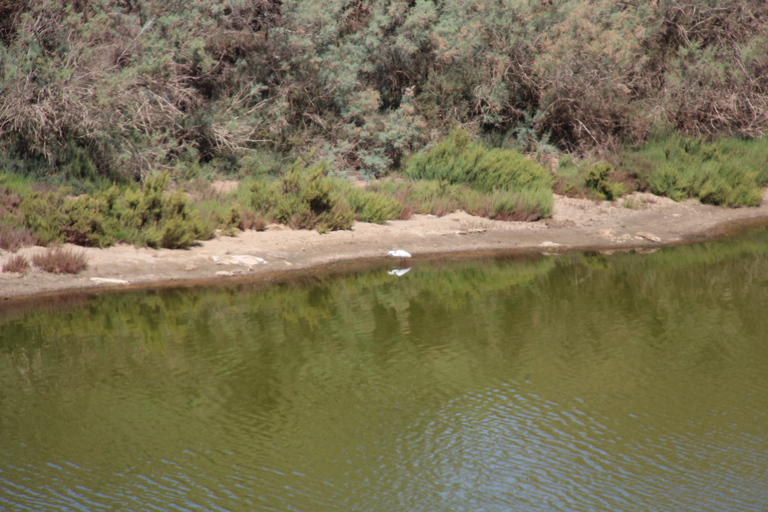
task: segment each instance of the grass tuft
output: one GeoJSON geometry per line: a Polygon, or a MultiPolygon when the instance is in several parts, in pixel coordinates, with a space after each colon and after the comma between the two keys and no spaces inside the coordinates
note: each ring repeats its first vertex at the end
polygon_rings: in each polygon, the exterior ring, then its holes
{"type": "Polygon", "coordinates": [[[25,273],[29,268],[29,263],[27,259],[20,255],[13,255],[2,267],[2,272],[13,273],[25,273]]]}
{"type": "Polygon", "coordinates": [[[84,251],[77,251],[56,247],[57,248],[47,250],[43,253],[33,254],[32,261],[35,266],[47,272],[56,273],[65,273],[74,274],[86,268],[87,263],[84,251]]]}
{"type": "Polygon", "coordinates": [[[38,241],[38,237],[31,231],[25,228],[15,228],[0,225],[0,248],[7,251],[14,252],[22,247],[35,245],[38,241]]]}

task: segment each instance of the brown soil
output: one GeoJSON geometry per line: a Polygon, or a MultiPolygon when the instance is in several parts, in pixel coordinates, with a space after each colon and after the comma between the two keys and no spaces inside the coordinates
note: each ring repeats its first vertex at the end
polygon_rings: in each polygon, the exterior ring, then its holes
{"type": "MultiPolygon", "coordinates": [[[[187,250],[157,250],[121,245],[105,249],[84,249],[88,260],[88,268],[75,275],[50,274],[33,268],[24,275],[0,273],[0,299],[7,303],[64,292],[126,289],[213,283],[222,281],[272,279],[287,272],[304,271],[339,262],[354,262],[360,266],[390,263],[396,267],[400,261],[387,259],[387,251],[401,248],[413,254],[412,262],[440,257],[490,253],[555,252],[586,249],[606,251],[627,250],[648,251],[664,245],[671,245],[724,235],[741,226],[768,221],[768,192],[760,207],[729,209],[701,204],[693,200],[680,203],[648,194],[637,193],[612,203],[556,196],[553,218],[531,223],[495,221],[472,216],[460,211],[441,217],[419,215],[407,221],[390,221],[382,225],[357,223],[352,230],[319,234],[314,231],[296,231],[274,224],[262,232],[245,231],[236,237],[222,237],[203,242],[187,250]],[[267,261],[260,264],[253,256],[267,261]]],[[[31,247],[17,251],[31,260],[32,254],[45,248],[31,247]]],[[[0,268],[12,253],[0,251],[0,268]]]]}

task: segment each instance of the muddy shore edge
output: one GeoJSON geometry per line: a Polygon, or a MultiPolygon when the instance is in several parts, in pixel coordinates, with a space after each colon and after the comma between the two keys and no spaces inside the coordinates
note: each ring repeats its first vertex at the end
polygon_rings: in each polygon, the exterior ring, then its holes
{"type": "MultiPolygon", "coordinates": [[[[377,266],[396,268],[400,262],[386,256],[389,250],[402,249],[414,254],[408,263],[414,265],[426,260],[476,258],[505,254],[548,253],[592,250],[604,252],[627,251],[651,251],[657,248],[727,236],[745,228],[768,223],[768,188],[759,207],[731,209],[702,204],[694,200],[678,203],[654,195],[637,193],[613,202],[600,202],[556,196],[552,218],[531,223],[498,221],[472,216],[460,211],[441,217],[418,215],[409,220],[387,222],[383,225],[356,223],[351,231],[339,231],[320,235],[314,231],[295,231],[276,224],[261,232],[246,231],[235,237],[221,237],[200,243],[186,250],[151,249],[120,245],[105,249],[73,248],[85,252],[89,267],[75,275],[51,274],[33,268],[24,275],[0,273],[0,309],[60,296],[171,287],[202,286],[248,282],[273,282],[297,276],[357,271],[377,266]]],[[[31,247],[16,252],[29,258],[44,247],[31,247]]],[[[0,266],[12,255],[6,251],[0,251],[0,266]]]]}

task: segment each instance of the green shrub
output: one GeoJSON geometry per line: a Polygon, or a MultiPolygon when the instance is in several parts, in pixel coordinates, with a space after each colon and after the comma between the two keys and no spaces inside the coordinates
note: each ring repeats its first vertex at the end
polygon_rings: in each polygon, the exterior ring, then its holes
{"type": "Polygon", "coordinates": [[[762,189],[768,182],[768,140],[754,140],[718,139],[711,142],[669,133],[660,133],[653,136],[646,144],[636,151],[625,151],[622,157],[622,166],[626,172],[634,174],[639,183],[654,193],[668,196],[677,202],[690,198],[697,198],[702,202],[725,206],[755,206],[760,204],[762,189]]]}
{"type": "Polygon", "coordinates": [[[595,196],[601,199],[612,200],[622,196],[628,189],[621,183],[609,181],[615,171],[613,166],[605,162],[598,162],[588,168],[584,176],[585,185],[595,196]]]}
{"type": "Polygon", "coordinates": [[[354,213],[350,207],[342,201],[338,201],[320,217],[316,226],[317,231],[322,234],[330,231],[343,230],[350,230],[354,223],[354,213]]]}
{"type": "Polygon", "coordinates": [[[46,246],[55,243],[61,243],[64,239],[64,227],[67,222],[67,214],[63,211],[64,195],[62,191],[54,192],[31,192],[26,194],[19,208],[24,215],[26,225],[38,237],[40,245],[46,246]]]}
{"type": "Polygon", "coordinates": [[[141,190],[127,190],[124,201],[117,204],[114,210],[117,220],[136,230],[136,238],[130,241],[137,245],[146,245],[150,247],[185,248],[192,244],[196,239],[209,238],[212,234],[201,221],[196,213],[190,210],[186,194],[178,190],[169,195],[163,194],[171,179],[166,171],[154,177],[147,179],[141,190]]]}
{"type": "Polygon", "coordinates": [[[342,195],[344,188],[325,175],[327,163],[323,162],[307,167],[303,162],[297,160],[281,178],[278,182],[256,181],[251,184],[251,205],[255,211],[285,224],[295,229],[316,229],[321,232],[342,229],[351,229],[354,219],[354,212],[347,202],[343,200],[342,195]]]}
{"type": "Polygon", "coordinates": [[[551,184],[549,176],[541,166],[516,151],[497,149],[486,149],[480,144],[471,140],[464,130],[456,129],[446,138],[429,151],[414,155],[408,160],[405,171],[406,175],[414,179],[440,180],[452,184],[467,183],[481,190],[490,191],[495,189],[516,190],[531,188],[549,188],[551,184]]]}
{"type": "Polygon", "coordinates": [[[194,227],[190,227],[189,223],[182,217],[175,215],[162,224],[162,232],[159,243],[162,247],[172,249],[186,248],[194,242],[198,231],[194,227]]]}
{"type": "Polygon", "coordinates": [[[357,188],[353,188],[348,191],[346,197],[350,205],[355,212],[357,220],[363,222],[367,222],[381,224],[389,220],[399,218],[402,213],[403,206],[396,198],[387,195],[357,188]]]}
{"type": "MultiPolygon", "coordinates": [[[[453,194],[434,188],[445,186],[454,187],[461,184],[467,184],[480,191],[496,195],[496,207],[486,206],[478,210],[496,218],[523,219],[533,220],[551,214],[552,195],[550,178],[541,166],[515,151],[496,149],[486,149],[478,143],[471,140],[465,130],[457,129],[450,136],[439,143],[430,151],[415,155],[407,162],[405,174],[413,179],[430,180],[444,185],[431,184],[424,188],[415,190],[416,202],[420,204],[432,203],[433,207],[440,207],[435,203],[445,202],[443,198],[453,194]],[[527,200],[506,202],[510,195],[496,194],[500,191],[524,195],[527,199],[537,198],[544,202],[533,208],[539,213],[531,213],[527,200]],[[525,211],[515,212],[510,210],[514,204],[525,205],[525,211]],[[440,201],[436,201],[435,197],[441,197],[440,201]]],[[[460,205],[462,202],[460,196],[454,198],[460,205]]],[[[495,200],[487,197],[486,200],[493,202],[495,200]]]]}
{"type": "Polygon", "coordinates": [[[263,214],[267,214],[275,209],[279,200],[280,196],[278,189],[278,184],[275,180],[271,182],[262,180],[258,180],[251,183],[250,188],[250,202],[251,206],[255,211],[263,214]]]}
{"type": "Polygon", "coordinates": [[[71,243],[83,246],[106,247],[112,245],[116,240],[116,230],[119,220],[111,214],[107,204],[102,197],[83,196],[72,200],[66,200],[63,206],[64,214],[64,222],[62,228],[65,242],[71,243]]]}

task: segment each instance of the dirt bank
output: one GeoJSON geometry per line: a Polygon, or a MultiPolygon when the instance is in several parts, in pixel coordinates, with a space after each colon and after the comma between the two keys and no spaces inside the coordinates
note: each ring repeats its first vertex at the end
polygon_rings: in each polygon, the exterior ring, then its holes
{"type": "MultiPolygon", "coordinates": [[[[7,303],[66,291],[132,288],[210,282],[237,279],[261,279],[288,271],[305,270],[337,262],[357,260],[382,261],[390,249],[403,249],[413,254],[413,262],[448,253],[515,251],[556,251],[594,249],[606,251],[635,249],[646,250],[725,234],[732,226],[768,220],[768,192],[760,207],[728,209],[701,204],[694,200],[679,203],[649,194],[634,194],[613,203],[568,198],[556,196],[553,218],[533,223],[494,221],[457,212],[440,218],[420,215],[406,221],[390,221],[382,225],[356,223],[353,230],[336,232],[321,235],[314,231],[295,231],[275,224],[262,232],[245,232],[236,237],[223,237],[201,243],[187,250],[157,250],[121,245],[105,249],[85,249],[89,268],[75,275],[56,275],[33,269],[24,275],[0,273],[0,299],[7,303]]],[[[17,251],[27,257],[44,248],[34,247],[17,251]]],[[[0,266],[12,255],[8,252],[0,251],[0,266]]]]}

